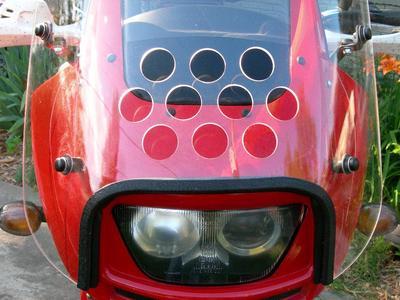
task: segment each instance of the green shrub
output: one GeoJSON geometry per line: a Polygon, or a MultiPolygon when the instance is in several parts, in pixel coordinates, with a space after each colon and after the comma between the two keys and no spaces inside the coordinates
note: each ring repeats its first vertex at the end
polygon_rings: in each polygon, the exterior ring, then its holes
{"type": "Polygon", "coordinates": [[[384,201],[392,205],[400,215],[400,139],[400,61],[390,57],[391,60],[395,60],[389,65],[384,65],[383,61],[389,59],[387,55],[382,58],[378,59],[379,68],[377,74],[377,81],[379,104],[379,108],[381,132],[382,158],[384,186],[383,197],[384,201]]]}
{"type": "Polygon", "coordinates": [[[15,144],[17,140],[21,140],[23,131],[25,97],[26,81],[28,68],[29,56],[29,47],[14,47],[0,49],[1,64],[0,69],[0,128],[7,130],[9,133],[9,137],[6,143],[9,150],[16,150],[15,144]]]}

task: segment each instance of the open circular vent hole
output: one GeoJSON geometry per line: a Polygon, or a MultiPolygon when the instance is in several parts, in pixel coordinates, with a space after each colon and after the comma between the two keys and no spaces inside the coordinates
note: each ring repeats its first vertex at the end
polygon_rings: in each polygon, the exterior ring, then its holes
{"type": "Polygon", "coordinates": [[[192,140],[193,146],[196,152],[201,156],[207,158],[214,158],[218,157],[223,154],[226,150],[228,145],[228,138],[225,130],[221,127],[215,124],[204,124],[197,128],[193,136],[192,140]]]}
{"type": "Polygon", "coordinates": [[[145,53],[142,59],[141,64],[141,70],[143,75],[149,80],[155,82],[159,82],[167,80],[173,73],[175,69],[175,60],[172,54],[166,49],[156,48],[157,49],[152,49],[145,53]]]}
{"type": "Polygon", "coordinates": [[[253,103],[252,96],[248,90],[241,86],[237,85],[229,85],[222,90],[218,97],[218,102],[219,108],[223,114],[229,118],[234,119],[240,119],[248,116],[251,111],[253,103]]]}
{"type": "Polygon", "coordinates": [[[190,64],[190,68],[192,73],[194,77],[203,82],[208,83],[214,82],[221,78],[225,71],[226,64],[223,57],[220,53],[213,49],[202,49],[195,53],[191,59],[190,64]]]}
{"type": "Polygon", "coordinates": [[[242,55],[240,61],[240,65],[241,69],[245,76],[252,80],[257,81],[262,81],[267,79],[271,76],[273,72],[275,67],[273,58],[271,54],[266,50],[262,48],[257,47],[253,47],[246,50],[242,55]]]}
{"type": "Polygon", "coordinates": [[[201,97],[199,93],[193,88],[189,86],[179,86],[174,88],[168,93],[166,101],[167,109],[169,114],[175,118],[184,120],[189,119],[195,116],[199,112],[201,105],[201,97]]]}
{"type": "Polygon", "coordinates": [[[143,149],[146,154],[152,158],[158,160],[163,160],[168,158],[174,154],[177,148],[178,143],[178,139],[176,134],[173,129],[167,126],[163,125],[156,125],[148,130],[145,134],[143,141],[143,149]]]}
{"type": "Polygon", "coordinates": [[[267,158],[273,154],[277,146],[277,139],[275,134],[272,129],[268,126],[264,124],[255,124],[248,127],[245,132],[243,136],[243,144],[246,151],[251,155],[257,158],[267,158]]]}
{"type": "Polygon", "coordinates": [[[134,88],[125,93],[121,98],[120,103],[120,112],[123,117],[128,121],[133,122],[138,122],[143,120],[148,117],[151,112],[153,105],[153,101],[151,96],[146,90],[138,88],[134,88]]]}
{"type": "Polygon", "coordinates": [[[297,115],[299,107],[299,103],[296,95],[293,91],[288,88],[284,87],[277,87],[270,92],[267,97],[267,108],[270,113],[274,117],[279,120],[286,121],[292,119],[297,115]]]}

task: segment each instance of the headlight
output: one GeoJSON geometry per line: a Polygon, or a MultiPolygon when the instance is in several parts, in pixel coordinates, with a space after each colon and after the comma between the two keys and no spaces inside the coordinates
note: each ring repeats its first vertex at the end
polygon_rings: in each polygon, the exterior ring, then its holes
{"type": "Polygon", "coordinates": [[[134,233],[134,239],[141,249],[150,255],[162,258],[172,258],[180,256],[189,251],[196,245],[199,240],[199,234],[197,229],[193,223],[182,213],[176,211],[162,210],[151,210],[142,208],[140,214],[145,214],[140,221],[135,224],[134,233]]]}
{"type": "Polygon", "coordinates": [[[297,204],[286,206],[265,208],[252,210],[200,211],[150,208],[146,207],[136,207],[120,205],[114,208],[113,213],[123,238],[132,256],[140,268],[152,278],[166,282],[183,284],[202,285],[230,284],[253,281],[269,275],[281,260],[283,254],[293,240],[295,233],[303,218],[305,207],[297,204]]]}
{"type": "Polygon", "coordinates": [[[275,246],[281,237],[281,224],[279,224],[279,211],[276,213],[270,210],[254,210],[246,212],[233,213],[231,217],[222,228],[218,236],[218,240],[222,247],[233,254],[244,256],[248,256],[257,255],[269,250],[275,246]]]}

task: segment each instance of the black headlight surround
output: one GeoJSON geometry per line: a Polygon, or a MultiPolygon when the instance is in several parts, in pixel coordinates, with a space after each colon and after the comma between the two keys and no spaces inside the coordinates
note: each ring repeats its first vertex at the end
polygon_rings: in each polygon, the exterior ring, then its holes
{"type": "Polygon", "coordinates": [[[84,291],[98,286],[99,276],[99,250],[101,215],[103,208],[118,196],[133,194],[214,194],[243,193],[272,192],[287,192],[310,197],[315,222],[314,243],[314,283],[327,285],[333,282],[334,259],[335,253],[336,219],[334,206],[327,192],[320,186],[310,182],[295,178],[285,177],[273,177],[269,178],[237,179],[203,180],[131,180],[118,182],[107,186],[97,192],[88,200],[83,211],[80,227],[79,262],[77,287],[84,291]]]}

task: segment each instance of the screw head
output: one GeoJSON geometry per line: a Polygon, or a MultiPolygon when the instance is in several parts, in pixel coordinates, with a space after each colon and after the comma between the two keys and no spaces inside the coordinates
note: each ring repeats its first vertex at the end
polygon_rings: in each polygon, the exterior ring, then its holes
{"type": "Polygon", "coordinates": [[[67,163],[65,157],[60,157],[56,159],[55,162],[54,167],[55,165],[55,170],[58,172],[64,172],[67,166],[67,163]]]}
{"type": "Polygon", "coordinates": [[[361,33],[361,38],[363,42],[365,42],[372,39],[372,32],[371,28],[367,26],[363,26],[360,35],[361,33]]]}
{"type": "Polygon", "coordinates": [[[45,32],[45,28],[44,24],[38,24],[35,28],[35,35],[39,37],[42,37],[43,36],[45,32]]]}
{"type": "Polygon", "coordinates": [[[303,56],[299,56],[298,58],[297,56],[297,60],[298,64],[303,65],[305,65],[305,61],[306,62],[304,57],[303,56]]]}
{"type": "Polygon", "coordinates": [[[343,50],[343,54],[345,55],[349,55],[352,54],[352,49],[348,48],[346,48],[343,50]]]}
{"type": "Polygon", "coordinates": [[[247,117],[249,115],[250,111],[249,109],[243,109],[242,113],[242,117],[247,117]]]}
{"type": "Polygon", "coordinates": [[[350,157],[349,160],[348,164],[350,171],[352,171],[353,172],[358,170],[360,166],[359,160],[355,157],[350,157]]]}
{"type": "Polygon", "coordinates": [[[168,112],[171,116],[175,116],[176,114],[176,110],[174,108],[170,107],[168,108],[168,112]]]}
{"type": "Polygon", "coordinates": [[[117,57],[116,56],[116,55],[112,53],[107,56],[107,60],[110,64],[111,63],[115,62],[117,57]]]}

